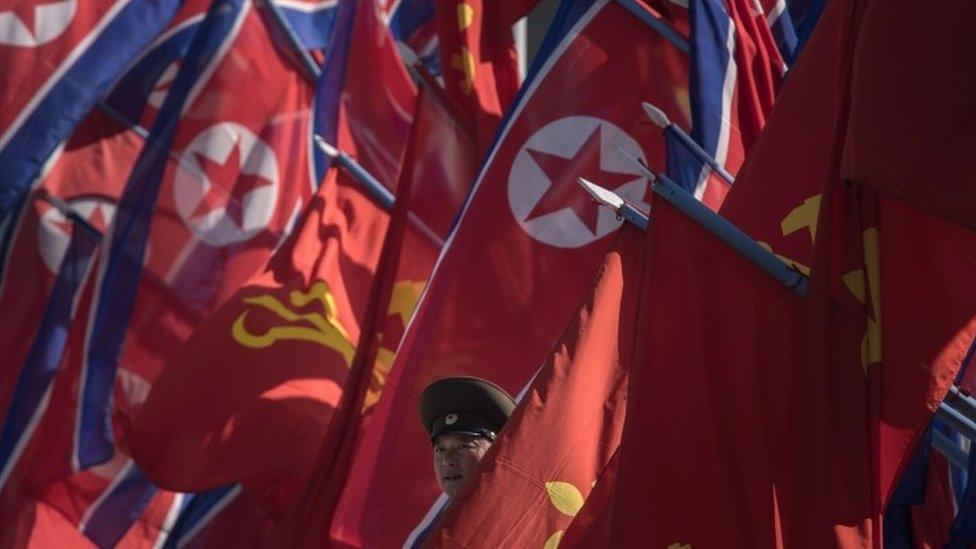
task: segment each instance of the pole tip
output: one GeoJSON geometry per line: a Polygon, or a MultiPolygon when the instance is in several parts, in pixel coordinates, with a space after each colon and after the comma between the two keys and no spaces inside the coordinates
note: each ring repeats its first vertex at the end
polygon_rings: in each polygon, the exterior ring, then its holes
{"type": "Polygon", "coordinates": [[[330,144],[323,138],[319,135],[315,134],[314,139],[315,141],[327,156],[334,158],[339,157],[339,150],[330,144]]]}
{"type": "Polygon", "coordinates": [[[648,117],[654,124],[663,129],[672,124],[666,114],[659,108],[648,102],[642,102],[641,106],[648,117]]]}
{"type": "Polygon", "coordinates": [[[620,196],[613,192],[581,177],[577,177],[577,181],[587,193],[591,195],[599,204],[604,205],[616,210],[624,205],[624,201],[620,196]]]}

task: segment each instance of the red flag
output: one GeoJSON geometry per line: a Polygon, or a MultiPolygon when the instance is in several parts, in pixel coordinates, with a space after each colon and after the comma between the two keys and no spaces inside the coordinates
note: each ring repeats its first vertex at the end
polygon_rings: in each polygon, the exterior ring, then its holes
{"type": "Polygon", "coordinates": [[[344,388],[343,401],[330,426],[303,496],[282,532],[282,543],[318,546],[329,543],[329,527],[338,498],[346,481],[351,458],[388,375],[395,351],[439,251],[440,235],[446,233],[465,194],[462,188],[473,179],[474,147],[472,136],[440,99],[437,90],[421,89],[414,113],[412,130],[401,167],[395,205],[364,322],[364,327],[349,378],[344,388]]]}
{"type": "Polygon", "coordinates": [[[160,64],[177,66],[207,8],[206,0],[196,0],[186,4],[170,23],[166,31],[151,44],[137,62],[119,81],[102,106],[95,109],[82,121],[61,149],[53,155],[16,220],[0,281],[0,309],[8,312],[0,317],[0,353],[8,364],[16,368],[0,378],[0,420],[4,419],[20,371],[40,322],[57,273],[70,242],[74,225],[66,215],[48,201],[49,196],[62,200],[93,227],[104,233],[114,217],[117,199],[145,139],[137,131],[152,125],[171,78],[160,64]],[[107,114],[108,108],[132,117],[131,126],[107,114]]]}
{"type": "MultiPolygon", "coordinates": [[[[647,186],[638,169],[615,148],[619,147],[630,156],[660,162],[665,152],[659,131],[642,122],[640,101],[650,99],[676,117],[681,115],[680,102],[686,95],[687,78],[677,62],[685,56],[655,29],[616,2],[600,2],[579,7],[561,21],[538,73],[532,76],[486,163],[399,348],[391,375],[359,446],[332,527],[332,536],[343,544],[370,546],[398,544],[430,524],[424,517],[439,494],[430,470],[429,444],[419,423],[403,410],[415,410],[421,389],[435,379],[452,375],[482,376],[517,394],[544,361],[587,290],[610,242],[608,237],[621,223],[611,211],[600,210],[576,183],[575,176],[584,175],[640,203],[647,186]],[[623,89],[613,84],[623,78],[634,83],[623,89]]],[[[657,23],[667,24],[648,11],[640,12],[657,23]]]]}
{"type": "Polygon", "coordinates": [[[842,91],[836,75],[844,69],[844,49],[851,8],[848,3],[834,2],[827,7],[799,62],[792,68],[769,119],[737,177],[734,187],[723,204],[720,213],[785,261],[805,274],[809,274],[813,256],[813,246],[824,183],[836,145],[838,128],[841,123],[842,91]]]}
{"type": "Polygon", "coordinates": [[[612,520],[612,502],[616,484],[616,478],[619,467],[619,445],[617,450],[613,455],[596,480],[583,506],[573,519],[559,543],[567,547],[595,547],[606,544],[610,536],[609,530],[612,520]]]}
{"type": "Polygon", "coordinates": [[[606,256],[592,290],[564,332],[551,355],[477,470],[477,475],[447,509],[426,543],[440,547],[555,547],[589,495],[592,486],[617,449],[624,423],[628,380],[631,372],[643,258],[643,232],[629,224],[621,229],[613,249],[606,256]]]}
{"type": "MultiPolygon", "coordinates": [[[[836,191],[834,242],[824,243],[824,249],[848,258],[832,267],[832,298],[847,308],[851,316],[831,315],[831,319],[850,318],[853,344],[860,345],[866,330],[871,331],[873,353],[865,358],[863,367],[871,375],[872,413],[877,478],[873,488],[877,506],[882,505],[907,458],[904,449],[915,443],[922,427],[950,382],[943,378],[958,367],[968,341],[965,327],[976,305],[965,280],[970,271],[969,232],[907,207],[883,195],[862,191],[846,198],[843,191],[836,191]],[[875,271],[874,295],[869,291],[868,270],[875,271]],[[883,368],[867,368],[868,363],[884,364],[883,368]],[[857,318],[857,309],[868,321],[857,318]]],[[[808,274],[813,260],[814,238],[831,217],[824,217],[822,204],[824,189],[837,183],[841,152],[851,158],[847,108],[854,37],[868,31],[859,26],[860,12],[853,3],[829,4],[818,28],[783,89],[775,111],[721,212],[796,268],[808,274]]]]}
{"type": "MultiPolygon", "coordinates": [[[[881,517],[893,487],[920,435],[951,382],[976,332],[974,292],[962,283],[973,276],[974,233],[840,177],[840,155],[845,145],[847,78],[859,13],[856,5],[832,3],[783,93],[781,106],[768,127],[777,139],[756,150],[751,166],[771,168],[763,177],[760,168],[733,189],[729,204],[755,208],[780,207],[781,179],[768,176],[788,165],[808,186],[791,190],[793,196],[824,192],[820,215],[798,226],[817,235],[810,291],[805,303],[777,308],[774,287],[746,298],[742,289],[758,283],[755,276],[713,295],[719,282],[703,285],[681,305],[664,279],[650,285],[649,311],[647,361],[628,417],[637,419],[625,431],[612,525],[614,542],[639,541],[648,529],[632,511],[639,496],[646,516],[662,516],[663,528],[649,530],[662,543],[705,543],[733,539],[752,544],[882,546],[881,517]],[[838,52],[840,70],[830,74],[835,92],[814,97],[806,106],[831,123],[807,135],[803,126],[774,126],[775,118],[807,96],[814,61],[832,50],[838,52]],[[813,154],[790,164],[783,160],[795,144],[794,134],[811,136],[813,154]],[[700,349],[693,352],[663,338],[667,325],[680,325],[700,349]],[[706,316],[689,324],[680,308],[719,319],[737,318],[734,324],[710,328],[706,316]],[[762,316],[740,332],[744,312],[749,316],[758,304],[762,316]],[[670,443],[651,447],[641,441],[648,436],[670,443]],[[695,363],[705,378],[692,376],[695,363]],[[708,309],[693,305],[704,298],[708,309]],[[709,440],[696,438],[705,429],[709,440]],[[801,334],[797,317],[804,316],[801,334]]],[[[664,223],[670,208],[657,204],[651,227],[652,253],[648,270],[654,279],[680,263],[672,242],[677,229],[664,223]]],[[[760,213],[751,230],[773,228],[776,215],[760,213]]],[[[708,264],[703,257],[699,266],[684,268],[685,273],[732,268],[708,264]]],[[[722,256],[715,251],[707,254],[713,262],[722,256]]]]}
{"type": "Polygon", "coordinates": [[[781,492],[777,482],[786,458],[800,460],[790,443],[790,394],[801,352],[799,341],[801,330],[801,299],[666,201],[655,198],[650,224],[645,289],[640,311],[647,316],[640,329],[643,352],[638,356],[633,375],[616,482],[609,546],[707,547],[711,546],[772,547],[781,545],[783,533],[775,527],[781,492]]]}
{"type": "Polygon", "coordinates": [[[532,8],[537,0],[507,0],[495,1],[473,0],[436,0],[435,13],[438,36],[441,68],[446,89],[465,109],[474,122],[479,152],[486,151],[504,113],[514,98],[519,87],[518,60],[511,26],[532,8]]]}
{"type": "Polygon", "coordinates": [[[962,1],[945,5],[922,21],[911,15],[908,2],[867,6],[854,54],[850,98],[850,116],[843,163],[843,176],[890,193],[908,203],[976,229],[976,175],[969,151],[976,145],[976,126],[971,115],[976,77],[968,68],[976,58],[976,52],[964,41],[974,6],[962,1]],[[940,59],[953,59],[951,63],[933,62],[940,59]]]}
{"type": "MultiPolygon", "coordinates": [[[[220,42],[215,55],[201,59],[199,50],[193,51],[194,61],[206,67],[193,85],[184,109],[162,108],[168,116],[179,117],[170,153],[159,165],[160,191],[149,230],[148,249],[117,373],[107,390],[115,392],[109,424],[118,441],[141,406],[162,364],[202,317],[259,268],[282,237],[312,188],[307,147],[312,85],[284,58],[279,56],[260,15],[248,3],[228,17],[233,24],[211,29],[210,39],[220,42]],[[275,86],[241,96],[241,84],[260,74],[277,81],[275,86]]],[[[98,295],[102,270],[94,269],[99,275],[79,299],[79,318],[72,328],[64,361],[52,388],[48,408],[17,472],[32,484],[77,470],[76,446],[80,407],[91,350],[104,342],[90,342],[90,306],[98,295]]],[[[162,95],[169,97],[164,87],[150,95],[149,104],[157,107],[162,95]]],[[[115,456],[128,455],[126,441],[111,449],[115,456]]],[[[147,491],[154,488],[143,476],[138,480],[147,491]]]]}
{"type": "MultiPolygon", "coordinates": [[[[357,0],[349,5],[339,5],[336,26],[347,25],[334,31],[333,49],[329,54],[341,73],[336,82],[331,81],[328,74],[320,81],[316,108],[320,123],[324,112],[337,109],[336,147],[353,156],[369,173],[390,190],[394,191],[401,159],[411,124],[410,115],[416,97],[416,89],[399,55],[394,41],[384,22],[382,10],[377,0],[357,0]]],[[[332,67],[331,61],[324,69],[327,73],[332,67]]],[[[327,131],[323,131],[323,137],[331,138],[327,131]]]]}
{"type": "Polygon", "coordinates": [[[379,254],[379,242],[386,229],[387,215],[344,172],[332,171],[304,213],[302,224],[270,261],[267,269],[242,287],[193,334],[156,381],[129,436],[132,453],[141,466],[160,486],[194,492],[247,478],[252,484],[277,478],[297,483],[307,472],[339,398],[359,337],[362,310],[379,254]],[[214,398],[214,387],[221,387],[220,398],[214,398]],[[215,353],[223,358],[214,362],[215,353]]]}

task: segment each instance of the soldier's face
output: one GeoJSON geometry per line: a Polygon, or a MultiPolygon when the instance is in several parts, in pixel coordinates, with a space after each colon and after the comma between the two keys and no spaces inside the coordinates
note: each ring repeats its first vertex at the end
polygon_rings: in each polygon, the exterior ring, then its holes
{"type": "Polygon", "coordinates": [[[490,446],[490,442],[484,438],[456,433],[448,433],[439,436],[433,446],[434,468],[438,483],[443,492],[451,497],[456,496],[490,446]]]}

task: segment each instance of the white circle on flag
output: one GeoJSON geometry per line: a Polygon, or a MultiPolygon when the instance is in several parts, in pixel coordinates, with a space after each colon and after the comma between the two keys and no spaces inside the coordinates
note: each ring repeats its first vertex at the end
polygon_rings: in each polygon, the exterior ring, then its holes
{"type": "Polygon", "coordinates": [[[62,0],[57,2],[43,3],[38,3],[31,1],[15,2],[16,7],[12,10],[6,11],[0,11],[0,45],[5,45],[23,47],[35,47],[51,41],[61,36],[71,23],[77,11],[77,0],[62,0]]]}
{"type": "MultiPolygon", "coordinates": [[[[40,256],[44,264],[51,273],[56,275],[59,271],[62,262],[70,244],[73,222],[69,219],[57,208],[50,206],[41,215],[38,230],[38,243],[40,256]]],[[[116,210],[114,202],[97,198],[78,198],[66,201],[76,212],[97,229],[104,232],[111,222],[116,210]]]]}
{"type": "Polygon", "coordinates": [[[168,65],[161,74],[147,97],[146,102],[153,107],[160,110],[169,91],[170,87],[173,83],[181,65],[181,60],[175,60],[168,65]]]}
{"type": "Polygon", "coordinates": [[[242,125],[231,122],[223,122],[212,126],[199,133],[190,143],[181,155],[174,179],[174,191],[177,210],[184,223],[205,243],[217,247],[248,240],[266,229],[274,213],[279,191],[279,174],[277,157],[271,147],[242,125]]]}
{"type": "Polygon", "coordinates": [[[515,157],[508,178],[508,200],[513,215],[523,229],[536,240],[559,248],[577,248],[596,241],[620,227],[622,222],[610,208],[599,207],[577,182],[576,177],[583,177],[616,193],[635,205],[646,205],[643,200],[647,187],[647,180],[633,163],[615,148],[620,147],[629,157],[645,159],[639,144],[619,127],[603,119],[586,116],[569,116],[550,123],[537,130],[523,145],[515,157]]]}

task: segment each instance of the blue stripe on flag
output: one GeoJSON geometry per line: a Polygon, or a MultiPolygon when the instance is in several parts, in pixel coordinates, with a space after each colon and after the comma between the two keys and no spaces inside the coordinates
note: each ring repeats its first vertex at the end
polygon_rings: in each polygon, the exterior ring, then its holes
{"type": "Polygon", "coordinates": [[[416,30],[428,24],[435,17],[435,0],[403,0],[398,3],[390,17],[389,26],[391,34],[396,41],[407,43],[416,30]]]}
{"type": "MultiPolygon", "coordinates": [[[[729,42],[732,29],[732,21],[724,3],[718,0],[692,0],[689,4],[691,23],[691,44],[690,99],[692,115],[692,129],[691,136],[711,157],[716,158],[727,113],[723,112],[727,109],[725,84],[730,70],[734,70],[729,42]]],[[[694,192],[707,176],[706,164],[687,151],[675,151],[668,159],[667,173],[681,178],[673,180],[689,192],[694,192]]],[[[670,135],[668,139],[669,147],[675,139],[670,135]]]]}
{"type": "Polygon", "coordinates": [[[100,238],[84,230],[76,224],[67,250],[60,267],[44,312],[39,328],[20,372],[12,402],[9,407],[0,437],[0,488],[4,485],[43,414],[53,379],[58,370],[67,341],[76,294],[87,274],[100,238]]]}
{"type": "Polygon", "coordinates": [[[154,209],[173,138],[189,94],[216,54],[244,14],[244,0],[219,0],[213,3],[165,100],[155,124],[133,169],[116,211],[107,255],[97,289],[97,297],[87,346],[88,350],[84,367],[74,458],[79,470],[111,459],[114,448],[111,421],[112,394],[119,355],[124,341],[136,295],[154,209]]]}
{"type": "Polygon", "coordinates": [[[767,21],[778,50],[787,66],[792,66],[795,57],[798,39],[788,4],[784,0],[780,0],[782,6],[781,11],[777,14],[774,19],[767,21]]]}
{"type": "Polygon", "coordinates": [[[926,493],[926,482],[929,471],[929,454],[931,449],[932,429],[931,424],[918,442],[916,450],[893,492],[885,512],[883,525],[884,533],[884,544],[886,549],[912,549],[915,545],[913,540],[910,507],[924,504],[926,493]]]}
{"type": "Polygon", "coordinates": [[[320,6],[315,6],[312,10],[297,9],[288,4],[277,4],[277,5],[307,49],[324,49],[328,45],[336,23],[338,9],[337,4],[324,4],[320,6]]]}
{"type": "Polygon", "coordinates": [[[787,0],[787,10],[791,13],[791,18],[797,38],[797,43],[792,60],[789,64],[790,67],[802,51],[806,43],[809,39],[818,22],[821,15],[826,5],[826,0],[787,0]]]}
{"type": "Polygon", "coordinates": [[[193,495],[188,505],[184,507],[167,538],[163,549],[175,549],[184,545],[190,541],[209,524],[211,520],[240,494],[242,486],[235,484],[216,488],[193,495]]]}
{"type": "Polygon", "coordinates": [[[129,463],[103,495],[88,511],[80,526],[82,533],[102,549],[114,547],[136,520],[140,517],[154,495],[157,489],[133,463],[129,463]]]}
{"type": "Polygon", "coordinates": [[[38,174],[46,159],[68,135],[122,70],[160,31],[175,13],[180,4],[179,0],[132,0],[104,29],[86,50],[49,91],[0,151],[0,171],[4,176],[0,186],[0,219],[7,216],[27,191],[31,182],[38,174]]]}
{"type": "Polygon", "coordinates": [[[104,101],[132,124],[139,122],[147,98],[163,73],[173,62],[184,57],[203,17],[191,24],[183,27],[146,53],[131,70],[121,77],[104,101]]]}

